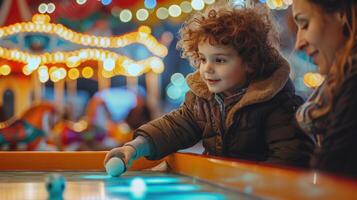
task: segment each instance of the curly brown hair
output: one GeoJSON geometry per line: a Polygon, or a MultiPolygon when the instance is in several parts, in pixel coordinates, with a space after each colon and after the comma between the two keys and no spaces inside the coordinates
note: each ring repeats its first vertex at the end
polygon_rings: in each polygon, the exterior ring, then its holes
{"type": "Polygon", "coordinates": [[[252,8],[235,8],[227,4],[214,7],[209,7],[204,11],[193,14],[183,25],[179,32],[179,40],[177,44],[177,48],[182,50],[181,56],[188,59],[193,67],[199,67],[200,64],[198,52],[198,44],[203,41],[207,41],[212,45],[226,45],[234,48],[243,61],[253,72],[248,74],[248,79],[251,80],[265,78],[271,75],[278,66],[274,61],[278,53],[275,47],[277,43],[278,39],[276,32],[267,9],[263,6],[252,8]]]}

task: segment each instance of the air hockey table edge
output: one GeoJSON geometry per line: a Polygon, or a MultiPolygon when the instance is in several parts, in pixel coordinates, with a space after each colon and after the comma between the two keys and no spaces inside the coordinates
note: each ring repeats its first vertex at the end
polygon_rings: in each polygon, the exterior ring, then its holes
{"type": "MultiPolygon", "coordinates": [[[[142,158],[135,161],[129,170],[142,170],[154,167],[166,161],[167,167],[167,171],[200,179],[201,180],[213,183],[221,187],[239,191],[245,191],[248,189],[253,194],[264,198],[281,199],[357,199],[357,181],[320,172],[262,164],[231,159],[225,159],[209,156],[198,155],[186,153],[174,153],[160,160],[152,161],[142,158]]],[[[0,171],[4,172],[9,171],[105,171],[103,163],[106,151],[61,152],[0,152],[0,171]]]]}

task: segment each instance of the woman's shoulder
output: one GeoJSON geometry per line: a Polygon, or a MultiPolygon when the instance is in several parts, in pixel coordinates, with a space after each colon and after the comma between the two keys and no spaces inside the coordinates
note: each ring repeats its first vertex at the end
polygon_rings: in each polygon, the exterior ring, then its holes
{"type": "Polygon", "coordinates": [[[356,102],[355,104],[357,97],[357,74],[353,74],[346,78],[340,87],[336,92],[334,95],[333,106],[335,109],[340,110],[346,107],[357,106],[356,102]]]}
{"type": "Polygon", "coordinates": [[[330,121],[334,121],[336,125],[337,124],[341,124],[343,123],[339,121],[355,119],[355,114],[357,110],[357,74],[351,74],[350,76],[346,78],[340,87],[335,93],[331,110],[328,116],[330,121]]]}
{"type": "Polygon", "coordinates": [[[356,86],[357,84],[357,69],[356,71],[350,74],[346,79],[343,84],[347,84],[349,86],[356,86]]]}
{"type": "Polygon", "coordinates": [[[344,92],[346,90],[357,90],[357,54],[353,56],[352,55],[352,59],[351,70],[348,75],[344,78],[344,81],[343,81],[339,90],[340,92],[344,92]]]}
{"type": "Polygon", "coordinates": [[[346,78],[343,82],[340,88],[337,92],[335,97],[338,98],[342,96],[357,96],[357,72],[355,73],[353,73],[346,78]]]}

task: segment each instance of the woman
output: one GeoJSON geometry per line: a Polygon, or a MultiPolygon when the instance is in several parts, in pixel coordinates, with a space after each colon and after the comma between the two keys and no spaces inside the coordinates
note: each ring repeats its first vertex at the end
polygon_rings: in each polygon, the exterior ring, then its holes
{"type": "Polygon", "coordinates": [[[300,126],[303,130],[315,139],[316,143],[316,149],[311,164],[314,168],[330,172],[351,176],[357,176],[357,117],[353,115],[357,112],[357,78],[356,74],[357,62],[356,46],[357,16],[357,0],[295,0],[293,3],[293,13],[295,21],[298,27],[296,48],[300,50],[305,50],[308,55],[312,57],[313,62],[317,65],[321,74],[325,76],[325,81],[313,94],[310,98],[298,111],[296,116],[300,126]]]}

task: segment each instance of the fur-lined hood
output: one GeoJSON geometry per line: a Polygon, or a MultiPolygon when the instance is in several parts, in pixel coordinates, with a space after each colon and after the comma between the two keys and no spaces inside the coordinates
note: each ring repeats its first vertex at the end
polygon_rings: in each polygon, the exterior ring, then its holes
{"type": "MultiPolygon", "coordinates": [[[[227,115],[226,121],[226,125],[230,125],[233,120],[234,113],[244,107],[253,104],[265,102],[271,99],[278,93],[283,89],[289,79],[290,67],[287,61],[281,57],[276,62],[278,66],[274,73],[269,77],[263,80],[260,80],[250,83],[248,87],[246,92],[238,103],[234,105],[227,115]]],[[[192,73],[187,76],[186,80],[188,85],[193,93],[198,96],[205,99],[210,100],[213,98],[214,94],[209,91],[207,86],[201,78],[198,70],[192,73]]]]}

